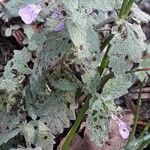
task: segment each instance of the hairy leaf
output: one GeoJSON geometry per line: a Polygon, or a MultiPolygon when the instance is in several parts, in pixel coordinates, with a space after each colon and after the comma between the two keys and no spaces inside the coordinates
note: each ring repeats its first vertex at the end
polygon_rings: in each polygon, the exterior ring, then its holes
{"type": "Polygon", "coordinates": [[[148,23],[150,20],[150,15],[147,14],[141,10],[140,9],[135,3],[132,8],[132,12],[131,17],[135,20],[139,22],[141,22],[148,23]]]}
{"type": "Polygon", "coordinates": [[[37,53],[37,65],[35,66],[35,70],[38,70],[41,74],[44,69],[45,69],[53,67],[64,55],[68,50],[70,50],[72,44],[70,40],[66,31],[58,32],[52,32],[54,31],[46,33],[47,38],[43,45],[42,49],[37,53]]]}
{"type": "Polygon", "coordinates": [[[66,79],[58,79],[60,80],[55,81],[57,80],[51,80],[51,84],[54,88],[64,91],[72,91],[76,90],[76,85],[72,82],[71,82],[66,79]]]}
{"type": "Polygon", "coordinates": [[[18,134],[21,130],[21,128],[16,128],[18,129],[15,129],[4,135],[1,135],[0,138],[0,145],[2,145],[2,144],[7,142],[11,139],[17,135],[18,135],[18,134]]]}
{"type": "Polygon", "coordinates": [[[123,75],[125,76],[117,76],[114,78],[109,80],[105,85],[103,89],[103,91],[101,95],[103,96],[101,97],[107,98],[111,98],[112,100],[120,97],[129,92],[128,91],[128,90],[132,84],[132,80],[131,76],[127,75],[123,75]]]}
{"type": "Polygon", "coordinates": [[[95,101],[92,105],[88,113],[87,122],[88,129],[90,130],[90,136],[93,142],[94,141],[98,146],[102,145],[108,135],[109,131],[109,117],[108,113],[104,108],[102,99],[96,99],[94,100],[93,98],[89,101],[93,101],[91,102],[95,101]]]}
{"type": "Polygon", "coordinates": [[[50,130],[53,134],[62,133],[64,128],[68,128],[70,125],[70,120],[74,120],[75,118],[74,110],[71,110],[67,105],[64,98],[60,95],[60,96],[55,95],[51,95],[48,99],[41,107],[38,111],[37,114],[41,117],[41,121],[46,123],[50,130]]]}
{"type": "Polygon", "coordinates": [[[117,33],[111,41],[111,43],[110,41],[111,46],[108,56],[109,54],[109,61],[110,61],[109,65],[112,69],[115,75],[120,75],[126,73],[124,72],[130,70],[133,64],[133,62],[137,63],[140,59],[142,56],[142,52],[146,50],[146,46],[144,42],[145,38],[145,36],[142,30],[139,25],[127,23],[126,21],[125,26],[125,30],[121,33],[117,33]]]}
{"type": "Polygon", "coordinates": [[[53,148],[54,143],[55,145],[54,137],[50,131],[49,128],[47,128],[45,124],[40,121],[36,121],[38,122],[29,122],[29,123],[24,125],[23,132],[23,133],[25,137],[25,139],[27,143],[27,145],[31,147],[31,144],[35,145],[37,147],[42,147],[43,150],[52,150],[53,148]]]}

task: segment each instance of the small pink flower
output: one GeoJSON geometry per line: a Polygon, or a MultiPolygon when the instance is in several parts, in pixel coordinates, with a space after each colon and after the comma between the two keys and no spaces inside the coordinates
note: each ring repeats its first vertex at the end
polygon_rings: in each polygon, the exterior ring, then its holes
{"type": "Polygon", "coordinates": [[[30,5],[28,5],[24,7],[19,10],[19,15],[21,18],[25,23],[26,24],[30,24],[35,20],[42,9],[40,5],[28,4],[30,5]]]}
{"type": "Polygon", "coordinates": [[[118,116],[114,115],[112,115],[112,119],[116,122],[119,128],[119,132],[121,136],[123,139],[127,139],[129,135],[129,131],[128,124],[122,121],[118,116]]]}

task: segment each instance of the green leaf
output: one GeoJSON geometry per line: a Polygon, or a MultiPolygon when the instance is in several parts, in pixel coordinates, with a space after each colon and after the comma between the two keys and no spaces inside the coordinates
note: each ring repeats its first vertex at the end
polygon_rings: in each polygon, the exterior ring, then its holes
{"type": "Polygon", "coordinates": [[[38,60],[36,64],[34,69],[39,71],[41,74],[43,70],[54,66],[64,55],[67,51],[69,51],[72,45],[71,41],[70,40],[66,31],[65,30],[61,32],[47,32],[46,35],[47,38],[39,52],[37,52],[37,60],[38,60]]]}
{"type": "Polygon", "coordinates": [[[19,128],[16,128],[18,129],[15,129],[11,131],[4,135],[1,135],[0,138],[0,145],[1,145],[8,142],[8,141],[14,137],[19,134],[19,132],[23,129],[19,128]]]}
{"type": "Polygon", "coordinates": [[[17,83],[13,81],[10,79],[0,79],[0,89],[6,89],[9,93],[11,91],[15,91],[17,87],[17,83]]]}
{"type": "Polygon", "coordinates": [[[41,107],[37,112],[38,116],[42,117],[41,118],[41,121],[47,124],[48,127],[53,134],[62,133],[64,128],[68,128],[70,125],[70,120],[75,120],[75,115],[74,110],[73,110],[68,107],[66,102],[64,98],[60,95],[51,95],[48,99],[41,107]]]}
{"type": "Polygon", "coordinates": [[[82,79],[87,88],[91,94],[95,94],[97,92],[98,88],[100,85],[100,78],[99,74],[97,70],[90,70],[88,71],[87,69],[84,75],[82,75],[82,79]]]}
{"type": "Polygon", "coordinates": [[[68,28],[69,34],[73,42],[76,47],[76,52],[75,52],[78,59],[88,68],[94,68],[98,66],[100,58],[100,52],[99,39],[97,34],[93,31],[92,27],[88,26],[88,25],[84,28],[81,26],[74,23],[68,23],[68,28]]]}
{"type": "Polygon", "coordinates": [[[54,88],[64,91],[75,91],[77,87],[75,83],[74,85],[74,83],[69,81],[70,80],[65,79],[61,79],[60,77],[60,79],[56,81],[57,80],[51,80],[51,84],[54,88]]]}
{"type": "Polygon", "coordinates": [[[108,112],[104,109],[104,105],[102,100],[101,98],[99,99],[92,98],[90,101],[93,103],[88,112],[87,123],[88,128],[90,131],[89,135],[92,141],[94,141],[97,145],[101,146],[103,144],[107,137],[109,132],[109,117],[108,112]],[[92,102],[95,101],[94,103],[92,102]]]}
{"type": "Polygon", "coordinates": [[[84,7],[88,10],[96,9],[101,11],[104,12],[113,11],[111,10],[118,9],[121,5],[121,0],[110,0],[112,1],[108,0],[104,0],[98,1],[100,0],[96,0],[90,1],[92,0],[88,0],[84,1],[86,0],[81,0],[81,2],[80,2],[82,7],[84,7]]]}
{"type": "Polygon", "coordinates": [[[141,22],[148,23],[150,20],[150,15],[149,15],[144,12],[135,4],[133,4],[132,8],[131,11],[132,9],[131,17],[135,20],[140,23],[141,22]]]}
{"type": "Polygon", "coordinates": [[[132,24],[125,22],[125,26],[123,31],[121,32],[123,33],[117,33],[111,41],[111,43],[110,41],[111,47],[108,54],[110,63],[109,62],[109,67],[111,67],[115,75],[121,75],[125,73],[126,71],[130,70],[133,65],[133,62],[138,63],[142,56],[143,51],[147,50],[146,49],[146,44],[144,43],[145,39],[145,35],[144,35],[143,31],[139,25],[133,24],[132,24]]]}
{"type": "Polygon", "coordinates": [[[26,108],[30,117],[34,120],[36,120],[37,116],[36,112],[37,108],[38,110],[37,105],[40,103],[44,101],[46,100],[44,99],[48,99],[47,98],[49,94],[49,93],[46,92],[46,80],[41,76],[35,76],[31,78],[31,82],[30,85],[25,88],[25,100],[26,108]]]}
{"type": "Polygon", "coordinates": [[[29,52],[28,52],[27,48],[23,48],[22,50],[14,50],[14,54],[13,58],[9,61],[5,67],[4,78],[7,79],[13,79],[15,75],[15,74],[12,73],[14,69],[15,70],[17,71],[19,75],[23,75],[26,74],[26,75],[31,73],[31,69],[29,68],[27,63],[30,61],[31,57],[31,53],[29,52]]]}
{"type": "Polygon", "coordinates": [[[69,0],[63,0],[63,3],[65,7],[68,11],[73,12],[78,9],[79,4],[79,0],[73,0],[75,1],[69,0]]]}
{"type": "Polygon", "coordinates": [[[83,65],[82,68],[83,69],[85,73],[82,75],[82,79],[85,84],[86,85],[88,90],[92,93],[92,92],[95,93],[100,82],[100,78],[98,73],[98,69],[97,69],[99,65],[101,57],[100,47],[99,42],[98,35],[93,31],[92,27],[88,26],[88,25],[84,28],[81,26],[74,23],[68,23],[68,28],[69,34],[76,48],[75,52],[76,56],[76,60],[77,60],[83,65]]]}
{"type": "Polygon", "coordinates": [[[33,121],[29,122],[30,123],[24,125],[23,132],[26,141],[28,146],[31,147],[31,144],[33,144],[37,147],[41,147],[44,150],[51,150],[53,149],[53,145],[55,144],[54,138],[55,138],[51,132],[50,131],[45,124],[40,121],[32,122],[33,121]]]}
{"type": "Polygon", "coordinates": [[[123,75],[125,76],[117,76],[114,78],[109,80],[105,85],[103,89],[103,91],[101,95],[103,96],[101,97],[107,98],[111,98],[112,100],[120,97],[126,94],[127,92],[128,94],[128,90],[132,84],[133,80],[132,82],[132,77],[128,75],[123,75]]]}

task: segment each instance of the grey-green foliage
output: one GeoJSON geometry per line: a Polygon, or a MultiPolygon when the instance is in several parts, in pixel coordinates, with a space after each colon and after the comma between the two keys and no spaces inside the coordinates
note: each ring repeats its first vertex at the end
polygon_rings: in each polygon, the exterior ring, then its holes
{"type": "Polygon", "coordinates": [[[148,58],[144,58],[146,59],[142,59],[139,64],[139,67],[137,68],[141,69],[145,68],[145,71],[144,70],[140,72],[135,72],[135,74],[141,82],[146,78],[147,80],[149,78],[150,72],[149,70],[146,70],[147,69],[149,68],[150,64],[150,59],[148,58]]]}
{"type": "Polygon", "coordinates": [[[85,22],[81,25],[77,23],[76,25],[74,22],[68,23],[68,28],[70,36],[76,48],[75,55],[77,56],[77,60],[83,65],[83,69],[85,72],[85,73],[82,77],[83,81],[87,86],[88,90],[93,92],[96,91],[97,85],[98,83],[99,85],[100,80],[98,76],[99,76],[97,72],[97,67],[98,67],[101,55],[100,52],[99,40],[98,35],[94,31],[91,26],[87,24],[86,20],[85,18],[85,22]],[[95,84],[96,82],[97,84],[95,84]]]}
{"type": "Polygon", "coordinates": [[[75,118],[74,110],[70,109],[67,105],[67,103],[63,97],[64,96],[59,95],[59,98],[58,95],[50,95],[50,97],[48,99],[41,107],[38,111],[37,114],[41,117],[41,121],[46,123],[52,133],[56,135],[58,133],[62,133],[64,128],[68,128],[70,125],[70,120],[74,120],[75,118]]]}
{"type": "Polygon", "coordinates": [[[124,28],[122,32],[120,33],[115,34],[114,38],[110,41],[111,47],[109,53],[109,61],[110,61],[109,65],[112,69],[115,75],[119,75],[123,74],[127,71],[131,69],[133,65],[133,62],[138,63],[142,56],[142,54],[146,49],[146,45],[144,41],[145,41],[145,36],[140,26],[136,24],[131,24],[127,22],[125,22],[124,28]],[[115,60],[117,61],[114,61],[115,60]]]}
{"type": "Polygon", "coordinates": [[[133,81],[132,80],[132,76],[128,75],[119,75],[121,76],[117,76],[114,78],[109,80],[105,85],[103,89],[103,91],[101,95],[105,98],[110,97],[111,99],[115,99],[122,96],[123,95],[124,95],[129,92],[126,90],[131,86],[133,81]]]}
{"type": "Polygon", "coordinates": [[[73,13],[75,13],[75,10],[80,9],[84,11],[86,10],[89,13],[93,11],[93,9],[96,9],[101,11],[102,12],[106,12],[111,11],[115,9],[119,9],[121,5],[121,0],[111,0],[113,1],[105,0],[100,0],[102,1],[96,0],[91,1],[89,0],[86,1],[82,0],[76,0],[73,2],[70,0],[63,0],[63,3],[66,9],[67,10],[73,13]]]}
{"type": "Polygon", "coordinates": [[[51,80],[51,85],[56,89],[58,89],[64,91],[72,91],[76,90],[76,84],[75,84],[72,82],[70,82],[66,79],[61,79],[61,78],[58,80],[51,80]]]}
{"type": "MultiPolygon", "coordinates": [[[[46,38],[45,41],[43,40],[38,42],[37,44],[40,44],[40,47],[36,47],[39,48],[37,52],[37,62],[35,66],[35,70],[38,70],[41,74],[44,69],[51,68],[61,59],[68,50],[70,50],[72,44],[68,36],[68,34],[64,29],[64,31],[56,33],[57,32],[52,32],[54,31],[38,34],[39,37],[35,36],[38,38],[40,37],[41,38],[46,38]]],[[[33,39],[34,41],[34,38],[33,39]]]]}
{"type": "MultiPolygon", "coordinates": [[[[53,81],[54,88],[57,89],[56,94],[54,91],[50,91],[50,89],[47,89],[47,85],[48,86],[46,81],[43,77],[39,76],[36,76],[32,78],[32,82],[30,84],[25,90],[25,94],[26,106],[28,113],[33,120],[36,120],[37,116],[41,118],[40,119],[42,126],[48,130],[48,138],[50,135],[50,137],[59,133],[62,133],[64,128],[68,128],[70,125],[70,120],[75,120],[75,114],[72,100],[74,95],[70,96],[71,101],[67,99],[69,99],[68,95],[73,89],[74,93],[76,90],[76,86],[75,86],[70,82],[66,79],[60,79],[53,81]],[[68,90],[65,86],[66,90],[62,89],[62,85],[60,84],[68,85],[68,90]],[[64,93],[59,91],[60,90],[64,91],[64,93]],[[56,87],[54,83],[54,82],[56,82],[56,87]],[[71,91],[71,87],[73,88],[71,91]]],[[[34,130],[32,126],[34,125],[30,124],[26,127],[27,131],[25,129],[24,133],[25,135],[30,133],[29,129],[30,130],[34,130]]],[[[48,146],[44,145],[44,144],[43,141],[37,141],[37,146],[40,146],[45,149],[48,149],[48,146]],[[41,144],[43,143],[43,145],[38,145],[41,144]]],[[[48,143],[52,146],[54,143],[47,140],[48,143]]],[[[29,139],[34,141],[33,139],[29,139]]]]}
{"type": "Polygon", "coordinates": [[[8,141],[18,135],[18,133],[20,133],[22,129],[21,128],[19,125],[20,123],[20,119],[17,115],[13,114],[10,114],[5,111],[3,115],[1,116],[2,111],[1,113],[0,111],[0,121],[1,119],[0,126],[1,129],[0,134],[0,147],[3,144],[7,143],[8,141]]]}
{"type": "Polygon", "coordinates": [[[87,124],[88,128],[90,131],[89,135],[90,135],[92,141],[94,141],[98,146],[99,144],[99,146],[103,144],[103,143],[107,137],[109,132],[109,116],[108,112],[104,109],[104,104],[102,100],[103,99],[96,99],[92,98],[90,101],[93,103],[91,107],[89,108],[87,120],[87,124]],[[94,103],[92,102],[95,101],[94,103]]]}
{"type": "Polygon", "coordinates": [[[82,26],[80,24],[76,24],[72,22],[73,23],[68,23],[68,28],[69,34],[73,42],[76,47],[76,51],[75,53],[78,59],[84,64],[86,68],[93,68],[97,67],[99,62],[98,61],[100,58],[100,49],[98,36],[94,31],[91,26],[86,23],[86,19],[83,26],[83,23],[82,26]]]}
{"type": "MultiPolygon", "coordinates": [[[[147,50],[144,42],[145,38],[144,34],[140,26],[136,24],[132,24],[126,21],[118,20],[117,14],[114,10],[119,10],[121,6],[122,0],[85,0],[53,0],[46,9],[43,7],[42,11],[48,17],[43,24],[45,28],[38,32],[34,33],[31,27],[24,27],[26,33],[28,37],[28,47],[20,51],[16,50],[14,52],[14,57],[9,61],[5,67],[5,71],[3,76],[0,80],[0,89],[7,91],[0,98],[0,117],[1,121],[0,128],[4,129],[2,134],[0,134],[0,144],[5,143],[15,136],[19,133],[25,137],[27,147],[30,148],[32,144],[44,150],[52,150],[53,148],[55,135],[62,133],[64,129],[70,127],[70,120],[75,120],[74,102],[77,88],[84,91],[92,96],[87,114],[87,124],[91,139],[100,145],[106,140],[109,132],[109,127],[110,115],[117,112],[116,107],[114,103],[114,99],[126,94],[133,82],[132,77],[125,74],[132,68],[134,63],[138,63],[142,56],[143,51],[147,50]],[[109,62],[108,71],[113,72],[115,76],[106,83],[104,87],[101,87],[102,93],[98,93],[99,88],[101,85],[101,78],[99,75],[98,68],[104,56],[105,50],[101,53],[102,49],[100,48],[103,41],[104,40],[102,35],[107,36],[102,30],[98,30],[101,34],[96,33],[93,29],[93,25],[97,25],[104,22],[108,17],[108,11],[112,11],[115,15],[116,19],[116,25],[120,27],[116,32],[113,38],[110,42],[110,49],[108,54],[109,58],[109,62]],[[52,31],[49,24],[55,22],[50,16],[49,12],[54,10],[58,4],[62,4],[67,14],[64,18],[65,28],[63,31],[57,32],[52,31]],[[66,74],[66,64],[68,63],[78,64],[81,75],[82,81],[78,81],[71,76],[66,74]],[[17,103],[23,107],[19,108],[33,120],[27,123],[25,119],[23,125],[20,121],[19,114],[17,116],[8,114],[15,106],[15,114],[19,112],[17,103]],[[33,69],[29,69],[28,63],[32,58],[31,52],[35,56],[33,69]],[[22,90],[20,99],[18,101],[11,96],[16,92],[20,92],[20,88],[22,90]],[[25,76],[29,79],[24,88],[21,83],[25,76]],[[77,86],[80,82],[80,88],[77,86]],[[7,126],[10,129],[7,131],[7,126]],[[49,75],[49,70],[51,71],[49,75]]],[[[11,0],[6,3],[6,11],[8,15],[17,17],[19,9],[29,4],[39,4],[39,1],[33,0],[29,1],[15,0],[11,0]]],[[[149,22],[149,16],[144,13],[134,4],[130,17],[131,17],[138,22],[149,22]]],[[[140,67],[147,67],[147,62],[145,63],[140,63],[140,67]]],[[[108,26],[108,30],[112,29],[108,26]]],[[[10,35],[10,30],[7,34],[10,35]]]]}
{"type": "Polygon", "coordinates": [[[101,145],[107,138],[109,131],[109,123],[110,119],[108,118],[112,115],[110,114],[116,113],[118,109],[117,109],[113,100],[119,97],[120,97],[128,92],[127,90],[129,89],[132,84],[133,81],[131,76],[126,75],[124,76],[118,76],[113,79],[110,79],[105,85],[101,94],[102,95],[97,95],[97,97],[91,99],[90,102],[90,108],[88,114],[87,123],[88,127],[90,130],[90,136],[92,140],[96,142],[97,145],[101,145]]]}
{"type": "Polygon", "coordinates": [[[135,3],[132,8],[132,11],[131,16],[135,21],[140,22],[148,23],[150,20],[150,16],[141,10],[140,9],[135,3]]]}
{"type": "Polygon", "coordinates": [[[40,147],[45,150],[51,150],[53,149],[53,145],[55,144],[54,138],[55,138],[53,134],[51,133],[49,129],[45,124],[40,121],[32,122],[32,121],[26,124],[24,124],[23,129],[24,130],[22,130],[25,137],[26,143],[28,147],[31,147],[31,144],[33,144],[37,147],[40,147]]]}
{"type": "Polygon", "coordinates": [[[31,78],[31,84],[26,87],[25,90],[25,100],[26,108],[30,117],[34,120],[37,118],[36,109],[37,109],[36,106],[39,102],[42,102],[47,98],[48,94],[47,92],[46,94],[46,82],[44,78],[40,76],[35,76],[31,78]]]}
{"type": "Polygon", "coordinates": [[[1,82],[0,85],[0,89],[7,89],[9,91],[16,90],[17,86],[19,82],[24,76],[25,75],[31,74],[31,70],[32,69],[28,68],[28,64],[26,64],[30,61],[31,57],[31,53],[28,52],[27,48],[23,48],[22,50],[14,50],[14,54],[13,58],[9,61],[8,62],[6,66],[5,67],[5,71],[3,77],[4,78],[0,78],[1,82]],[[15,71],[15,73],[12,72],[15,71]]]}
{"type": "Polygon", "coordinates": [[[100,0],[102,1],[96,0],[92,1],[88,0],[87,1],[81,0],[81,5],[87,9],[88,10],[97,9],[104,12],[113,11],[111,10],[118,9],[121,5],[121,0],[110,0],[112,1],[108,0],[100,0]]]}
{"type": "Polygon", "coordinates": [[[21,128],[17,128],[7,133],[3,136],[2,134],[0,137],[0,145],[4,144],[2,143],[7,143],[9,140],[17,135],[18,135],[18,134],[21,130],[21,128]]]}

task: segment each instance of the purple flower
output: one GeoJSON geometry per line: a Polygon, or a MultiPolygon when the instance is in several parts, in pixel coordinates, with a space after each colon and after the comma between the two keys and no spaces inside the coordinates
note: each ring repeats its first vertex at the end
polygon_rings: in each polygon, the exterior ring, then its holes
{"type": "Polygon", "coordinates": [[[30,5],[28,5],[24,7],[19,10],[19,15],[21,18],[25,23],[26,24],[30,24],[35,20],[42,9],[40,5],[28,4],[30,5]]]}
{"type": "Polygon", "coordinates": [[[55,19],[64,19],[64,17],[61,11],[60,10],[56,10],[52,13],[51,17],[55,19]]]}
{"type": "Polygon", "coordinates": [[[112,119],[116,122],[119,128],[119,132],[121,136],[123,139],[127,139],[129,135],[129,133],[128,124],[122,121],[118,116],[114,115],[112,115],[112,119]]]}
{"type": "Polygon", "coordinates": [[[57,32],[62,31],[65,27],[65,23],[64,22],[60,22],[57,26],[54,27],[53,31],[57,32]]]}
{"type": "Polygon", "coordinates": [[[57,11],[57,9],[52,13],[51,18],[57,20],[58,20],[58,24],[53,28],[53,31],[57,32],[61,31],[65,28],[65,24],[64,21],[65,21],[64,17],[62,13],[59,9],[57,11]]]}

